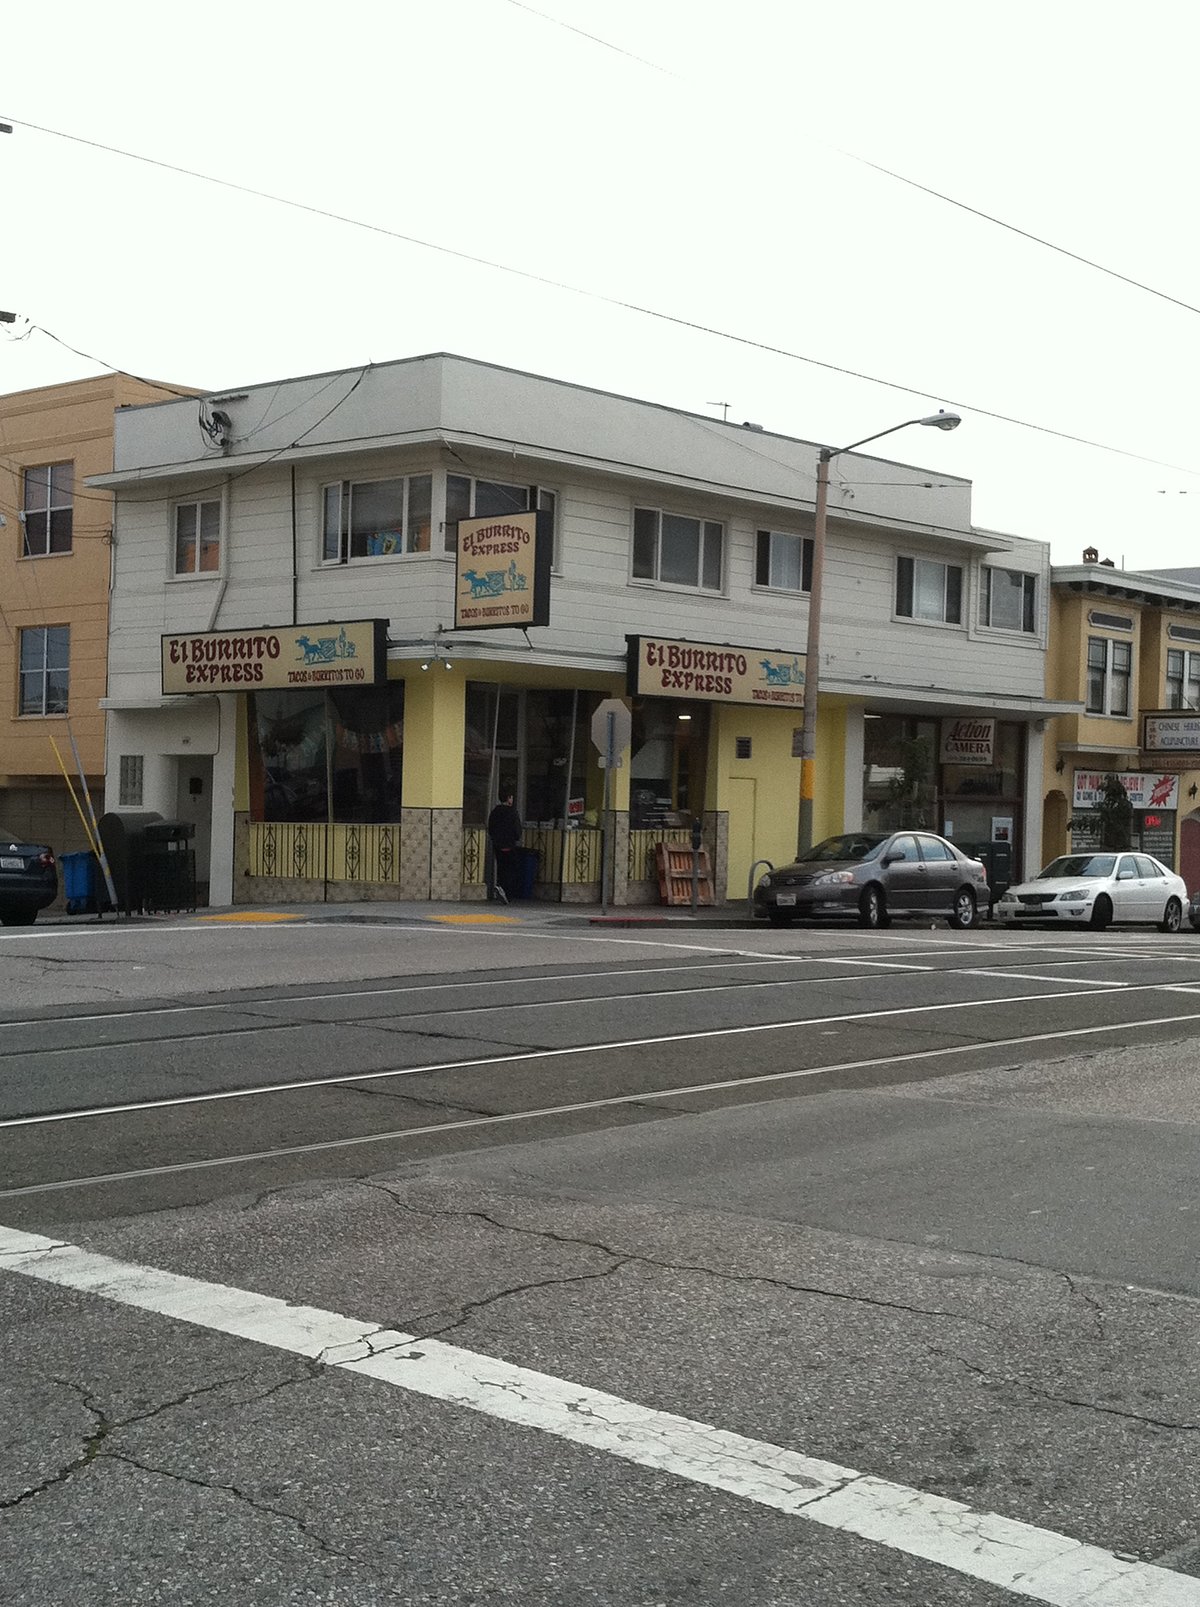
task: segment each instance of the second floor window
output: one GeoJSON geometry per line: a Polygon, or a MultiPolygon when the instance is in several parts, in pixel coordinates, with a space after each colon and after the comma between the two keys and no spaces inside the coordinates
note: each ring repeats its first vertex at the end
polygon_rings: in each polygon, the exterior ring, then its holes
{"type": "Polygon", "coordinates": [[[178,503],[175,508],[174,525],[174,574],[187,575],[218,572],[220,565],[221,506],[219,499],[178,503]]]}
{"type": "Polygon", "coordinates": [[[1086,707],[1087,713],[1128,716],[1130,712],[1132,644],[1104,638],[1089,637],[1087,649],[1087,686],[1086,707]]]}
{"type": "Polygon", "coordinates": [[[351,560],[429,551],[432,502],[432,477],[427,474],[372,481],[331,483],[323,487],[323,563],[345,563],[351,560]]]}
{"type": "Polygon", "coordinates": [[[722,523],[637,507],[634,512],[633,578],[717,592],[722,588],[724,527],[722,523]]]}
{"type": "Polygon", "coordinates": [[[1166,678],[1166,708],[1200,710],[1200,653],[1170,648],[1167,653],[1166,678]]]}
{"type": "Polygon", "coordinates": [[[758,530],[756,538],[755,584],[760,587],[806,592],[812,589],[813,539],[786,532],[758,530]]]}
{"type": "Polygon", "coordinates": [[[899,617],[931,622],[962,624],[963,571],[961,567],[934,561],[901,556],[897,558],[895,614],[899,617]]]}
{"type": "Polygon", "coordinates": [[[24,531],[23,556],[30,557],[71,552],[72,548],[73,520],[73,462],[63,462],[26,468],[23,477],[23,500],[21,517],[24,531]]]}
{"type": "MultiPolygon", "coordinates": [[[[463,475],[449,474],[446,483],[445,551],[452,553],[456,550],[458,525],[460,519],[501,517],[505,514],[533,511],[545,511],[556,517],[557,498],[556,493],[543,487],[497,482],[463,475]]],[[[555,517],[554,555],[553,562],[557,568],[557,521],[555,517]]]]}
{"type": "Polygon", "coordinates": [[[66,714],[68,707],[69,673],[69,626],[50,626],[21,629],[20,633],[19,660],[19,714],[24,715],[51,715],[66,714]]]}
{"type": "Polygon", "coordinates": [[[987,627],[1031,633],[1036,632],[1036,575],[990,567],[984,567],[981,573],[979,624],[987,627]]]}

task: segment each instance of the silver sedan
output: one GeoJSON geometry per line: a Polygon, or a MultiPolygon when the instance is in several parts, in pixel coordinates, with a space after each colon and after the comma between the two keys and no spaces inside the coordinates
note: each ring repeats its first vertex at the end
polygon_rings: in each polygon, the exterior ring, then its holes
{"type": "Polygon", "coordinates": [[[830,837],[809,850],[793,863],[774,870],[760,879],[754,893],[754,914],[779,927],[798,917],[854,916],[865,927],[887,926],[892,915],[944,917],[953,928],[966,929],[975,924],[978,909],[989,906],[989,889],[983,864],[967,856],[950,841],[927,831],[902,831],[891,833],[857,832],[830,837]]]}

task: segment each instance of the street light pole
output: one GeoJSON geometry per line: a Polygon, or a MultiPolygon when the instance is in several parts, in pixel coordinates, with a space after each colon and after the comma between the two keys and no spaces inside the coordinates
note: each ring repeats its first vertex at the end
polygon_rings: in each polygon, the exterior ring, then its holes
{"type": "Polygon", "coordinates": [[[937,414],[906,421],[839,449],[821,448],[818,455],[812,557],[808,611],[797,846],[799,856],[813,845],[813,822],[815,781],[816,734],[820,673],[820,644],[823,574],[826,543],[829,478],[829,463],[835,458],[911,425],[934,427],[947,431],[955,429],[962,421],[959,415],[942,411],[937,414]]]}

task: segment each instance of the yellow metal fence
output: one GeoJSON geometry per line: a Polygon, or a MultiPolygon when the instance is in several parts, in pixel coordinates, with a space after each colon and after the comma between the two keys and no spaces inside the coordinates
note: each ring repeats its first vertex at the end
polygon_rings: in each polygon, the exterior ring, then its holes
{"type": "Polygon", "coordinates": [[[258,877],[360,883],[400,883],[400,824],[250,822],[248,873],[258,877]]]}

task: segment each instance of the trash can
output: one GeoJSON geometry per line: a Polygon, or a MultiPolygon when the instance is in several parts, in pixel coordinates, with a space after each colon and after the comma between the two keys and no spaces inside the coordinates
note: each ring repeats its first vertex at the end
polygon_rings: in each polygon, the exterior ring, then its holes
{"type": "Polygon", "coordinates": [[[540,854],[537,850],[519,849],[514,851],[520,855],[518,869],[519,873],[517,883],[519,897],[524,900],[533,899],[534,889],[540,864],[540,854]]]}
{"type": "Polygon", "coordinates": [[[144,860],[142,838],[147,827],[162,820],[162,815],[152,811],[136,812],[110,812],[101,817],[99,824],[100,841],[112,875],[119,908],[128,916],[135,910],[140,912],[144,906],[144,860]]]}
{"type": "MultiPolygon", "coordinates": [[[[1012,844],[1005,842],[966,842],[958,845],[964,853],[984,863],[990,890],[991,902],[993,907],[1012,883],[1012,844]]],[[[987,912],[991,917],[991,906],[987,912]]]]}
{"type": "Polygon", "coordinates": [[[91,850],[62,854],[58,861],[62,871],[64,896],[67,914],[100,914],[112,908],[103,880],[98,858],[91,850]]]}
{"type": "Polygon", "coordinates": [[[171,912],[196,909],[195,854],[192,844],[195,828],[192,822],[159,819],[146,825],[140,835],[143,907],[148,912],[171,912]]]}

